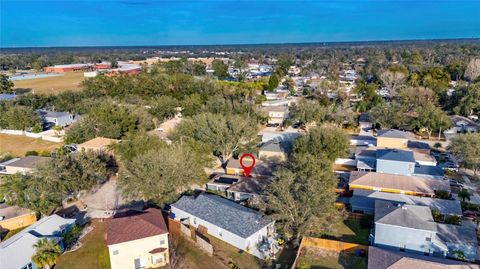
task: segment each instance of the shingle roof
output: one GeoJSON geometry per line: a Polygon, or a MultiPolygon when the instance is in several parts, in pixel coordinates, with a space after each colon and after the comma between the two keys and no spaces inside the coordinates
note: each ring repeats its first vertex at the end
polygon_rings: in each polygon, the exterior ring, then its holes
{"type": "Polygon", "coordinates": [[[413,162],[414,164],[415,160],[414,155],[412,151],[408,151],[395,149],[377,149],[376,154],[376,158],[378,159],[394,161],[405,162],[413,162]]]}
{"type": "Polygon", "coordinates": [[[389,129],[391,130],[382,130],[378,131],[377,135],[378,137],[395,138],[404,139],[408,139],[408,135],[406,132],[394,129],[389,129]]]}
{"type": "Polygon", "coordinates": [[[458,200],[452,200],[432,198],[401,194],[390,193],[377,191],[366,190],[358,189],[354,189],[354,195],[349,200],[355,202],[364,198],[375,200],[380,200],[391,201],[400,203],[405,204],[428,206],[429,208],[439,210],[442,214],[449,215],[462,215],[462,211],[460,203],[458,200]]]}
{"type": "Polygon", "coordinates": [[[217,226],[223,229],[231,232],[243,238],[246,238],[273,222],[259,212],[250,208],[248,208],[229,200],[216,195],[202,193],[196,197],[190,196],[183,196],[175,203],[171,205],[172,207],[181,210],[217,226]]]}
{"type": "Polygon", "coordinates": [[[49,157],[33,156],[27,156],[27,157],[17,160],[8,164],[8,166],[26,168],[35,168],[39,165],[46,163],[52,160],[53,159],[49,157]]]}
{"type": "Polygon", "coordinates": [[[79,150],[80,149],[82,148],[91,149],[104,149],[108,146],[112,144],[118,143],[120,140],[113,139],[101,137],[97,137],[78,145],[79,150]]]}
{"type": "Polygon", "coordinates": [[[435,176],[439,177],[444,176],[444,170],[437,166],[425,165],[416,165],[414,169],[414,175],[423,176],[427,175],[430,176],[435,176]]]}
{"type": "Polygon", "coordinates": [[[436,190],[443,190],[450,191],[450,186],[448,181],[430,179],[417,176],[409,176],[371,172],[352,171],[350,175],[349,182],[350,187],[353,185],[371,188],[375,188],[395,190],[400,192],[402,191],[407,192],[407,191],[419,193],[427,195],[434,195],[436,190]]]}
{"type": "Polygon", "coordinates": [[[375,203],[375,223],[387,224],[392,225],[416,229],[432,231],[437,231],[437,227],[435,222],[434,222],[430,208],[425,206],[409,205],[406,204],[400,205],[396,203],[387,201],[378,201],[378,199],[375,203]]]}
{"type": "Polygon", "coordinates": [[[112,245],[135,240],[168,233],[168,231],[164,219],[160,210],[156,209],[149,209],[145,211],[140,211],[130,210],[117,215],[113,218],[108,220],[107,225],[107,245],[112,245]]]}
{"type": "Polygon", "coordinates": [[[0,217],[4,216],[4,220],[8,220],[8,219],[24,215],[29,214],[35,213],[35,212],[29,209],[22,208],[17,206],[10,206],[3,203],[4,204],[0,204],[0,217]]]}
{"type": "Polygon", "coordinates": [[[480,269],[479,265],[462,262],[458,261],[439,258],[397,251],[392,251],[370,246],[368,250],[368,269],[402,269],[406,268],[417,269],[480,269]]]}
{"type": "Polygon", "coordinates": [[[76,220],[72,219],[65,219],[57,215],[53,215],[43,218],[6,240],[0,243],[0,268],[5,269],[14,269],[21,268],[31,261],[31,258],[35,252],[33,246],[40,238],[48,238],[56,240],[60,239],[59,235],[64,228],[73,224],[76,220]]]}
{"type": "Polygon", "coordinates": [[[260,148],[260,151],[277,152],[281,152],[288,153],[290,152],[292,147],[292,143],[288,141],[279,141],[275,139],[273,140],[271,140],[262,144],[260,148]]]}
{"type": "Polygon", "coordinates": [[[244,177],[240,182],[236,183],[234,183],[230,188],[229,186],[228,191],[241,192],[246,193],[259,194],[263,191],[270,181],[268,178],[246,177],[244,177]]]}

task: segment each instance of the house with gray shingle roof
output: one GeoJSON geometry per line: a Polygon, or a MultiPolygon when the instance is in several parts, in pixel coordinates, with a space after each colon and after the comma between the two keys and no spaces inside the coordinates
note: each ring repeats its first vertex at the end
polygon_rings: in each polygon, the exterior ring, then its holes
{"type": "Polygon", "coordinates": [[[463,220],[461,224],[457,225],[435,222],[431,210],[428,206],[410,205],[384,201],[375,201],[375,226],[373,238],[373,245],[382,248],[440,257],[455,257],[457,251],[461,251],[464,255],[466,260],[473,261],[476,259],[478,243],[477,240],[475,226],[471,221],[463,220]]]}
{"type": "Polygon", "coordinates": [[[33,263],[32,258],[36,251],[33,245],[42,238],[46,238],[54,240],[58,242],[62,246],[62,232],[69,230],[74,225],[75,221],[74,219],[66,219],[56,215],[53,215],[43,218],[6,240],[0,243],[0,269],[7,269],[32,268],[37,268],[35,264],[33,263]]]}
{"type": "Polygon", "coordinates": [[[188,223],[194,227],[206,232],[206,233],[255,256],[262,259],[268,257],[276,252],[276,248],[275,243],[272,239],[275,234],[274,221],[265,216],[261,213],[253,209],[246,207],[227,199],[213,194],[202,193],[197,196],[183,196],[175,203],[170,206],[175,219],[188,223]]]}

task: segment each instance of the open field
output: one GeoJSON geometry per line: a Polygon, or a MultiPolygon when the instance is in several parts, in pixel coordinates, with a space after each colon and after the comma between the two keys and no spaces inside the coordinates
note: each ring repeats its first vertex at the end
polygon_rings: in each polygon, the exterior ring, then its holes
{"type": "Polygon", "coordinates": [[[75,251],[61,255],[57,262],[56,269],[74,269],[87,268],[106,269],[110,268],[109,254],[108,251],[104,236],[106,223],[95,219],[91,224],[96,228],[82,239],[82,247],[75,251]]]}
{"type": "Polygon", "coordinates": [[[0,155],[6,154],[10,154],[16,156],[24,156],[27,151],[36,151],[43,150],[50,151],[61,146],[61,143],[57,143],[44,140],[27,137],[26,136],[14,135],[0,134],[0,155]]]}
{"type": "Polygon", "coordinates": [[[37,94],[57,94],[63,91],[70,90],[80,90],[81,88],[80,84],[84,79],[83,72],[67,72],[64,76],[60,76],[44,78],[40,78],[27,80],[14,81],[15,89],[20,90],[30,90],[37,94]]]}

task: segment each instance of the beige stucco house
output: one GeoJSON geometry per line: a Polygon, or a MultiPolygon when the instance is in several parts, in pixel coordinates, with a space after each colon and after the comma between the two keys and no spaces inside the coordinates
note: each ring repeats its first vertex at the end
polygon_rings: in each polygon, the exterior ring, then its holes
{"type": "Polygon", "coordinates": [[[377,147],[382,148],[392,148],[403,149],[408,147],[408,137],[407,133],[399,130],[391,129],[389,130],[383,130],[378,132],[377,141],[377,147]]]}
{"type": "Polygon", "coordinates": [[[15,158],[5,162],[0,163],[0,174],[4,174],[11,175],[18,173],[23,174],[31,173],[33,171],[39,166],[49,162],[53,159],[49,157],[33,156],[29,156],[22,158],[15,158]]]}
{"type": "Polygon", "coordinates": [[[169,254],[168,231],[164,219],[160,210],[156,209],[149,209],[145,211],[138,211],[130,210],[116,215],[107,221],[107,243],[109,251],[111,269],[117,269],[159,268],[169,263],[169,254]]]}

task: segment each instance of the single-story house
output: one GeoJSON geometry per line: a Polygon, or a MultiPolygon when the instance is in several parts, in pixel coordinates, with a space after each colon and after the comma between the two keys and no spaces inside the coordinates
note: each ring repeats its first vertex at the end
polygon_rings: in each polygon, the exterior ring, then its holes
{"type": "Polygon", "coordinates": [[[270,161],[282,162],[287,160],[288,156],[291,151],[292,147],[292,143],[289,141],[280,141],[276,139],[263,143],[260,147],[259,152],[259,158],[263,160],[270,161]]]}
{"type": "Polygon", "coordinates": [[[111,153],[112,151],[109,147],[113,145],[120,142],[120,140],[113,139],[101,137],[97,137],[92,139],[81,144],[77,145],[77,150],[80,151],[90,151],[88,150],[95,151],[101,151],[111,153]]]}
{"type": "Polygon", "coordinates": [[[197,197],[189,196],[183,196],[175,203],[171,205],[171,211],[175,219],[182,221],[187,221],[190,225],[211,235],[239,249],[247,252],[259,258],[264,259],[275,254],[277,250],[274,239],[275,231],[274,222],[256,210],[243,206],[225,198],[211,194],[201,193],[197,197]]]}
{"type": "Polygon", "coordinates": [[[480,265],[453,260],[446,259],[435,257],[403,252],[384,249],[376,247],[370,246],[368,250],[368,269],[401,269],[405,268],[426,269],[480,269],[480,265]]]}
{"type": "MultiPolygon", "coordinates": [[[[241,164],[240,163],[240,159],[237,159],[232,157],[232,158],[229,159],[226,166],[226,173],[229,175],[237,175],[244,176],[245,174],[244,170],[241,164]]],[[[248,166],[251,166],[253,162],[250,158],[245,158],[243,161],[244,164],[248,166]]],[[[259,161],[256,161],[256,165],[258,162],[259,161]]],[[[253,174],[253,169],[251,174],[253,174]]]]}
{"type": "Polygon", "coordinates": [[[377,136],[377,147],[382,148],[393,148],[402,149],[407,148],[408,144],[408,140],[409,136],[406,132],[394,129],[391,129],[387,130],[382,130],[378,131],[377,136]]]}
{"type": "Polygon", "coordinates": [[[62,127],[66,127],[74,123],[77,119],[75,115],[73,114],[68,113],[64,112],[57,112],[41,110],[38,110],[38,112],[45,122],[48,123],[62,127]]]}
{"type": "Polygon", "coordinates": [[[8,174],[10,175],[18,173],[25,174],[31,172],[39,166],[49,162],[53,159],[49,157],[33,156],[29,156],[22,158],[16,158],[0,163],[0,174],[8,174]]]}
{"type": "Polygon", "coordinates": [[[469,221],[463,221],[461,225],[438,223],[434,221],[431,210],[428,206],[410,205],[384,201],[375,201],[375,225],[373,237],[373,245],[379,247],[395,250],[440,257],[454,257],[455,251],[462,251],[466,259],[473,262],[476,258],[478,244],[476,236],[475,225],[469,221]]]}
{"type": "Polygon", "coordinates": [[[13,230],[29,226],[36,222],[37,219],[36,214],[34,211],[16,206],[10,206],[5,203],[0,203],[0,233],[5,230],[13,230]]]}
{"type": "Polygon", "coordinates": [[[454,137],[458,134],[465,133],[475,133],[480,132],[480,123],[474,121],[466,117],[456,115],[450,117],[452,122],[452,127],[449,129],[444,131],[444,134],[447,139],[450,139],[454,137]]]}
{"type": "Polygon", "coordinates": [[[74,225],[75,221],[74,219],[66,219],[56,215],[53,215],[43,218],[23,230],[6,240],[0,243],[0,268],[5,269],[37,269],[37,265],[31,260],[36,251],[33,245],[39,240],[45,238],[57,241],[63,247],[61,233],[67,231],[74,225]]]}
{"type": "Polygon", "coordinates": [[[273,140],[283,141],[287,141],[292,142],[301,135],[298,129],[295,129],[291,127],[290,127],[283,131],[261,131],[259,132],[259,136],[261,136],[261,142],[264,143],[273,140]]]}
{"type": "Polygon", "coordinates": [[[148,268],[156,268],[164,266],[169,263],[169,253],[168,230],[161,211],[153,208],[145,211],[128,210],[123,212],[118,213],[111,219],[107,219],[107,236],[106,240],[109,252],[111,269],[148,268]]]}
{"type": "Polygon", "coordinates": [[[432,209],[438,210],[442,215],[451,215],[462,216],[462,211],[460,201],[456,200],[441,199],[426,197],[402,194],[360,189],[354,189],[352,197],[348,200],[352,211],[374,215],[375,207],[375,201],[388,201],[400,204],[416,205],[427,206],[432,209]]]}
{"type": "Polygon", "coordinates": [[[222,192],[229,199],[236,201],[242,201],[250,199],[255,197],[261,195],[265,188],[270,182],[270,178],[266,177],[251,177],[237,176],[222,174],[218,174],[211,180],[206,184],[206,190],[222,192]]]}
{"type": "Polygon", "coordinates": [[[450,193],[451,189],[448,181],[432,179],[416,176],[410,176],[391,174],[371,172],[355,171],[350,172],[349,185],[349,189],[361,189],[395,193],[430,197],[434,197],[436,191],[443,190],[450,193]]]}

